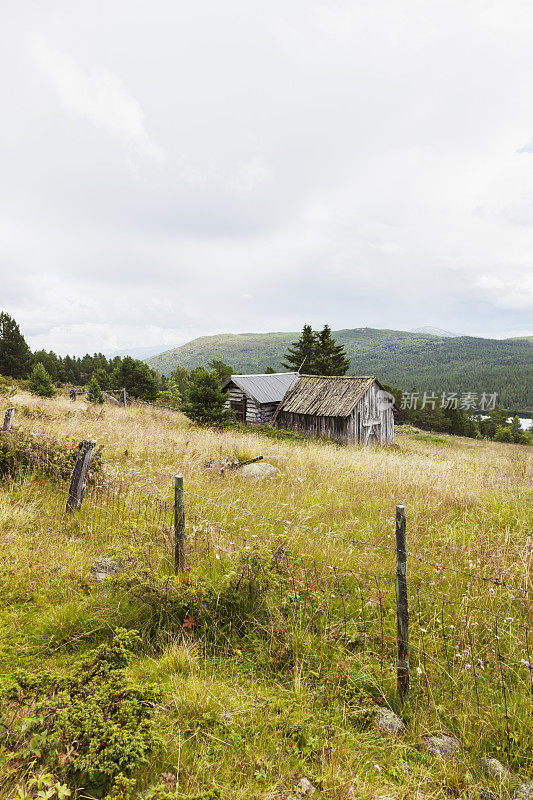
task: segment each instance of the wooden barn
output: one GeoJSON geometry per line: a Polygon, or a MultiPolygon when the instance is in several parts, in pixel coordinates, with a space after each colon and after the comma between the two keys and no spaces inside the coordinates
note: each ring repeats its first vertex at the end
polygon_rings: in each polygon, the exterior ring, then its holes
{"type": "Polygon", "coordinates": [[[394,419],[393,415],[394,399],[381,385],[375,377],[347,377],[302,375],[288,391],[278,407],[274,420],[280,427],[294,429],[308,435],[328,437],[345,443],[388,445],[394,444],[394,419]]]}
{"type": "Polygon", "coordinates": [[[233,375],[223,384],[222,389],[228,393],[226,408],[233,410],[238,420],[249,424],[257,424],[271,421],[276,410],[286,393],[299,378],[298,373],[290,372],[288,373],[256,374],[252,375],[233,375]]]}

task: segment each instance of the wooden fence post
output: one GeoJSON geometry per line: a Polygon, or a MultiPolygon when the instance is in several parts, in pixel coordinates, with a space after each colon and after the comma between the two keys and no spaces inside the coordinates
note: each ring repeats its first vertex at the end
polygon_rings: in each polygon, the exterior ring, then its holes
{"type": "Polygon", "coordinates": [[[125,388],[123,388],[122,391],[122,402],[124,407],[127,407],[127,393],[125,388]]]}
{"type": "Polygon", "coordinates": [[[66,512],[71,512],[81,507],[85,492],[86,486],[86,477],[93,455],[96,444],[94,440],[80,441],[77,457],[72,474],[69,489],[66,507],[66,512]]]}
{"type": "Polygon", "coordinates": [[[175,548],[175,568],[176,572],[184,570],[185,562],[185,554],[184,550],[185,542],[185,507],[184,500],[183,477],[179,474],[175,479],[174,487],[175,491],[174,516],[175,548]]]}
{"type": "Polygon", "coordinates": [[[11,430],[12,423],[15,411],[14,407],[7,409],[5,413],[3,425],[2,431],[7,431],[11,430]]]}
{"type": "Polygon", "coordinates": [[[396,557],[397,561],[396,574],[396,601],[397,623],[397,650],[398,654],[397,669],[397,686],[399,695],[403,701],[408,694],[409,690],[409,615],[407,581],[406,523],[405,505],[396,505],[396,557]]]}

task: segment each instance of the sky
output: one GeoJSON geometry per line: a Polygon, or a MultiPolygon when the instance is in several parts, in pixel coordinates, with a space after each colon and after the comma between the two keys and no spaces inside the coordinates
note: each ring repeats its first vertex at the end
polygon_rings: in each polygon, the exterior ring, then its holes
{"type": "Polygon", "coordinates": [[[533,335],[533,7],[530,0],[327,0],[268,0],[146,0],[3,0],[0,46],[0,308],[15,317],[31,346],[76,354],[132,347],[175,346],[201,335],[230,332],[299,330],[305,322],[334,329],[371,327],[407,330],[427,324],[469,335],[499,337],[533,335]]]}

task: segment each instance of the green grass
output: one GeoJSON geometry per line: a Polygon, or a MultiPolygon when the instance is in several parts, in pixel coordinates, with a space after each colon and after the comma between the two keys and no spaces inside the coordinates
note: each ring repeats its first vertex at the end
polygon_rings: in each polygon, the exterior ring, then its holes
{"type": "MultiPolygon", "coordinates": [[[[219,432],[194,428],[181,415],[157,410],[105,408],[103,415],[59,398],[43,402],[21,395],[14,404],[27,407],[19,425],[36,433],[53,433],[73,442],[91,436],[104,446],[105,475],[99,488],[89,490],[80,513],[69,517],[63,513],[66,485],[35,474],[0,485],[0,679],[7,686],[20,666],[39,676],[47,669],[69,674],[90,650],[111,639],[117,626],[139,631],[142,643],[126,670],[127,678],[140,688],[155,682],[162,694],[154,714],[154,733],[160,742],[148,764],[134,773],[128,797],[138,797],[156,783],[166,785],[174,798],[218,791],[223,798],[294,798],[296,781],[305,776],[317,787],[317,797],[344,800],[353,785],[357,797],[472,796],[482,787],[506,799],[518,783],[532,778],[531,672],[526,665],[533,638],[521,625],[533,626],[532,597],[409,559],[408,569],[411,622],[411,695],[402,708],[395,686],[394,505],[405,501],[408,521],[408,549],[422,559],[482,575],[494,575],[531,591],[532,458],[527,448],[442,436],[400,435],[398,450],[376,450],[280,440],[250,430],[219,432]],[[187,494],[187,572],[175,577],[172,567],[172,486],[175,472],[183,472],[187,494]],[[281,478],[251,485],[236,473],[220,475],[222,461],[237,454],[242,458],[262,455],[281,469],[281,478]],[[440,731],[457,735],[465,746],[458,759],[439,763],[425,752],[423,736],[440,731]],[[371,719],[379,705],[391,705],[407,723],[407,736],[395,742],[380,735],[371,719]],[[517,780],[499,787],[483,775],[479,759],[484,755],[506,760],[508,755],[517,780]],[[120,578],[96,583],[89,575],[92,561],[103,554],[118,556],[127,566],[120,578]],[[411,765],[407,776],[400,767],[402,759],[411,765]]],[[[35,796],[30,777],[47,769],[60,784],[68,779],[57,762],[13,756],[0,771],[1,797],[35,796]]],[[[93,796],[70,782],[68,786],[78,797],[93,796]]]]}

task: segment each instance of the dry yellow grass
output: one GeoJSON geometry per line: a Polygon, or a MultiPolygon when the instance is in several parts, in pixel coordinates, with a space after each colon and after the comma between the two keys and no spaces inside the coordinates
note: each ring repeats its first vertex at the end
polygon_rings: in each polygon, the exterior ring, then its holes
{"type": "MultiPolygon", "coordinates": [[[[0,577],[5,603],[0,630],[6,675],[18,659],[34,666],[39,652],[51,663],[64,663],[67,651],[90,632],[128,621],[126,610],[86,577],[93,558],[109,551],[131,561],[137,575],[167,575],[171,540],[171,512],[173,475],[183,473],[187,497],[190,580],[206,580],[217,571],[229,571],[245,554],[283,547],[294,561],[295,594],[316,580],[325,614],[324,641],[318,644],[303,614],[293,629],[295,658],[288,670],[267,678],[256,645],[246,641],[221,658],[207,654],[202,644],[176,630],[160,651],[147,652],[132,669],[143,680],[150,676],[165,686],[167,703],[161,722],[169,749],[158,770],[179,763],[181,792],[205,786],[203,775],[211,770],[228,798],[282,798],[296,773],[307,774],[322,786],[322,796],[341,800],[355,783],[360,797],[462,794],[483,783],[477,760],[482,753],[504,759],[510,744],[511,764],[525,781],[533,767],[529,743],[531,734],[529,631],[516,624],[533,627],[532,586],[533,548],[533,448],[443,436],[398,434],[396,449],[345,447],[315,441],[283,442],[253,431],[199,429],[178,413],[144,407],[98,407],[61,397],[45,400],[22,393],[9,400],[16,408],[15,424],[27,431],[75,441],[93,437],[104,449],[106,490],[88,495],[81,513],[71,520],[63,515],[64,487],[33,478],[0,491],[3,566],[0,577]],[[402,712],[409,725],[410,737],[392,747],[372,730],[354,729],[346,686],[370,685],[399,710],[394,692],[394,510],[399,502],[407,506],[409,552],[423,561],[505,581],[524,590],[518,592],[409,558],[413,696],[402,712]],[[467,747],[455,764],[434,763],[424,755],[421,736],[439,729],[457,733],[467,747]],[[281,476],[258,484],[245,481],[237,471],[220,475],[223,458],[251,458],[260,455],[280,469],[281,476]],[[363,649],[349,645],[336,664],[328,663],[327,648],[360,637],[364,626],[363,649]],[[397,766],[402,755],[413,764],[408,778],[397,766]],[[192,719],[205,722],[191,735],[192,719]]],[[[265,633],[265,648],[274,654],[276,630],[265,633]]],[[[509,786],[492,787],[497,796],[509,797],[509,786]]]]}

